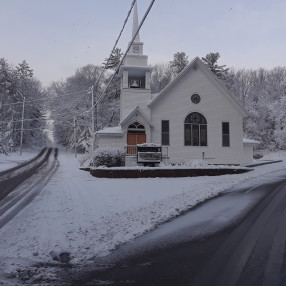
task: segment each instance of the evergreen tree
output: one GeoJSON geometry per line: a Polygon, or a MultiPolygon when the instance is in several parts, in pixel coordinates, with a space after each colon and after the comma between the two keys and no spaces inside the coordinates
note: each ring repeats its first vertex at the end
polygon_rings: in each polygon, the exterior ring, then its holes
{"type": "Polygon", "coordinates": [[[45,93],[41,86],[40,82],[34,78],[32,69],[31,69],[26,61],[24,61],[14,68],[9,65],[5,59],[0,59],[0,109],[1,113],[0,122],[1,127],[0,132],[3,139],[3,144],[7,145],[9,140],[13,141],[16,147],[19,146],[20,140],[21,119],[24,97],[26,102],[24,116],[24,126],[23,141],[25,146],[42,145],[45,141],[44,129],[46,122],[44,116],[45,111],[44,106],[45,101],[41,100],[45,93]]]}
{"type": "Polygon", "coordinates": [[[210,53],[205,56],[207,57],[203,57],[202,60],[218,78],[223,79],[224,79],[229,70],[229,68],[224,68],[227,66],[225,65],[221,65],[221,66],[217,64],[218,59],[220,58],[220,54],[218,53],[210,53]]]}
{"type": "Polygon", "coordinates": [[[109,58],[105,59],[104,66],[107,69],[111,69],[116,70],[121,60],[123,53],[122,53],[120,48],[117,48],[113,50],[109,58]]]}

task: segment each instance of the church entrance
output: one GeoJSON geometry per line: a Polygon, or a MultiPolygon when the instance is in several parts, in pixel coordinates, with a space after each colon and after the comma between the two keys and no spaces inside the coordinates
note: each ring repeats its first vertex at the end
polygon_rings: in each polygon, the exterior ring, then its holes
{"type": "Polygon", "coordinates": [[[136,145],[146,143],[146,138],[145,127],[139,123],[138,122],[132,123],[134,124],[129,125],[127,132],[127,154],[130,155],[135,155],[137,154],[137,150],[136,145]]]}

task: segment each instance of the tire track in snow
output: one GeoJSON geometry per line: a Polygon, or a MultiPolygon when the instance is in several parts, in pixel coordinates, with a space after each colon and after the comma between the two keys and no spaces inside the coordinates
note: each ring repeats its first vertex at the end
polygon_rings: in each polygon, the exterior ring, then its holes
{"type": "Polygon", "coordinates": [[[5,199],[1,201],[0,206],[0,229],[18,214],[18,213],[34,199],[51,179],[59,167],[59,163],[55,157],[50,163],[49,159],[52,152],[49,152],[49,156],[47,157],[47,161],[43,164],[39,170],[35,172],[36,176],[35,177],[35,181],[30,185],[28,181],[26,185],[25,182],[18,189],[13,191],[9,196],[5,197],[5,199]]]}

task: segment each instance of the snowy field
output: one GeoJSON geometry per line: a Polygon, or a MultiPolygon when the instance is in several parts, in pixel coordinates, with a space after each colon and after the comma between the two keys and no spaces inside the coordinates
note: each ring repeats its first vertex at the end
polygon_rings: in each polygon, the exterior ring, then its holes
{"type": "MultiPolygon", "coordinates": [[[[99,257],[107,254],[118,245],[129,241],[153,229],[160,224],[172,218],[202,202],[252,178],[258,177],[277,170],[286,169],[286,160],[281,163],[277,163],[258,167],[252,172],[236,175],[227,175],[215,177],[175,178],[110,179],[100,179],[93,177],[88,173],[78,169],[79,164],[72,154],[60,152],[58,157],[60,166],[57,172],[49,183],[35,199],[11,221],[0,230],[0,285],[9,276],[17,271],[37,262],[43,262],[54,263],[52,256],[57,253],[68,252],[71,257],[71,263],[81,265],[86,264],[99,257]]],[[[285,153],[276,153],[262,159],[286,159],[285,153]]]]}
{"type": "Polygon", "coordinates": [[[16,167],[19,164],[30,159],[31,159],[37,155],[40,151],[36,151],[32,152],[23,151],[22,155],[18,154],[20,153],[18,152],[9,153],[7,157],[5,154],[0,154],[0,172],[10,168],[16,167]]]}

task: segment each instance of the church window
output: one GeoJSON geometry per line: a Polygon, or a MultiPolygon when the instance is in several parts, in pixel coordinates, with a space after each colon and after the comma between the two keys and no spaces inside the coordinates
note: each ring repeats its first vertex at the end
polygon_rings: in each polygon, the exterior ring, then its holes
{"type": "Polygon", "coordinates": [[[193,112],[188,115],[185,120],[184,125],[185,145],[188,146],[207,146],[207,122],[204,116],[201,114],[197,112],[193,112]]]}
{"type": "Polygon", "coordinates": [[[225,147],[229,147],[230,145],[230,133],[229,122],[222,122],[222,146],[225,147]]]}
{"type": "Polygon", "coordinates": [[[145,127],[141,124],[137,122],[132,123],[134,124],[129,125],[128,130],[128,134],[145,134],[145,127]]]}
{"type": "Polygon", "coordinates": [[[194,104],[198,104],[201,100],[200,96],[198,94],[194,94],[191,96],[191,100],[194,104]]]}
{"type": "Polygon", "coordinates": [[[169,145],[169,120],[162,120],[162,145],[169,145]]]}

